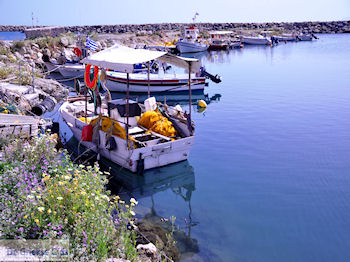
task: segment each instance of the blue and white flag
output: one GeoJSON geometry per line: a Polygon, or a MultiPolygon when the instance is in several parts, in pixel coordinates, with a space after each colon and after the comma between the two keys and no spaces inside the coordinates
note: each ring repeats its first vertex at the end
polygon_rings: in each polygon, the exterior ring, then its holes
{"type": "Polygon", "coordinates": [[[86,45],[86,47],[94,51],[97,49],[98,45],[97,43],[89,38],[87,38],[86,45]]]}

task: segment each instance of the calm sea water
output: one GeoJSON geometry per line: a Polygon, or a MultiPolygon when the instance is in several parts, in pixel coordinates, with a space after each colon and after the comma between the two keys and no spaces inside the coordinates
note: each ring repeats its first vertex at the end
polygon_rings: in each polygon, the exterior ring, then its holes
{"type": "Polygon", "coordinates": [[[2,31],[4,32],[0,32],[0,40],[6,40],[13,41],[24,40],[25,38],[25,34],[21,32],[14,32],[2,31]]]}
{"type": "Polygon", "coordinates": [[[193,106],[193,118],[196,124],[196,142],[188,161],[167,167],[150,171],[140,178],[120,172],[118,166],[113,169],[124,182],[125,188],[115,188],[118,194],[137,197],[139,204],[138,213],[143,214],[151,213],[163,217],[175,216],[177,226],[194,240],[182,246],[189,261],[227,261],[272,262],[349,261],[350,257],[350,62],[350,35],[321,35],[318,41],[281,44],[275,47],[252,47],[224,52],[205,53],[199,56],[209,72],[221,75],[224,80],[219,84],[210,83],[204,92],[210,97],[216,96],[204,112],[200,112],[193,106]]]}

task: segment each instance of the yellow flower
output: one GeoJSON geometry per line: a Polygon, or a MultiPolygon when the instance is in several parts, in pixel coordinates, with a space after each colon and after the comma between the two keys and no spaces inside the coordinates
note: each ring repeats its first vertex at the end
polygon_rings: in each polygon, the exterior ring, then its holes
{"type": "Polygon", "coordinates": [[[54,215],[55,214],[58,212],[54,211],[54,215]]]}
{"type": "Polygon", "coordinates": [[[137,202],[134,198],[131,198],[130,201],[130,203],[132,203],[136,205],[138,204],[138,200],[137,202]]]}
{"type": "Polygon", "coordinates": [[[43,212],[45,208],[43,207],[38,207],[38,210],[41,212],[43,212]]]}
{"type": "Polygon", "coordinates": [[[126,202],[122,200],[119,200],[119,204],[120,203],[122,204],[126,202]]]}
{"type": "Polygon", "coordinates": [[[115,200],[119,200],[121,198],[118,196],[119,195],[115,196],[114,197],[115,200]]]}
{"type": "Polygon", "coordinates": [[[39,220],[37,219],[35,219],[35,221],[38,225],[39,224],[39,220]]]}
{"type": "Polygon", "coordinates": [[[126,208],[129,208],[129,205],[125,205],[126,208]]]}
{"type": "Polygon", "coordinates": [[[41,180],[44,182],[45,182],[50,179],[50,176],[46,176],[41,180]]]}
{"type": "Polygon", "coordinates": [[[26,220],[28,216],[26,215],[24,217],[26,220]]]}
{"type": "Polygon", "coordinates": [[[44,177],[47,175],[45,172],[41,175],[44,177]]]}
{"type": "Polygon", "coordinates": [[[81,194],[84,195],[87,193],[85,191],[81,191],[81,194]]]}
{"type": "Polygon", "coordinates": [[[47,213],[50,214],[51,214],[52,210],[51,212],[51,209],[48,209],[47,213]]]}

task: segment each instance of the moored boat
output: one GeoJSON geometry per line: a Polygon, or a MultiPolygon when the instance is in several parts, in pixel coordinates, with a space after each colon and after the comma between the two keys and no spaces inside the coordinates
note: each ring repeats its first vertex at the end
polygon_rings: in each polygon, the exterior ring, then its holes
{"type": "Polygon", "coordinates": [[[185,35],[184,39],[181,39],[175,43],[176,46],[180,53],[189,53],[206,51],[208,49],[209,45],[205,43],[202,43],[199,39],[199,32],[198,28],[194,27],[186,27],[185,30],[185,35]]]}
{"type": "MultiPolygon", "coordinates": [[[[188,91],[188,74],[171,74],[167,73],[161,74],[150,74],[150,79],[148,82],[148,75],[144,73],[129,74],[129,91],[139,93],[148,93],[148,84],[150,88],[150,92],[154,93],[159,92],[169,92],[188,91]]],[[[126,92],[127,77],[126,73],[109,71],[107,74],[107,85],[109,90],[117,92],[126,92]]],[[[196,74],[192,74],[191,79],[192,90],[203,90],[205,86],[205,77],[196,76],[196,74]]]]}
{"type": "Polygon", "coordinates": [[[253,37],[247,36],[243,36],[241,37],[241,41],[243,44],[260,45],[271,45],[271,40],[266,37],[261,36],[253,37]]]}
{"type": "MultiPolygon", "coordinates": [[[[151,97],[141,104],[129,99],[129,80],[127,83],[126,98],[108,101],[106,105],[103,101],[101,106],[97,107],[97,103],[88,103],[87,100],[66,102],[60,108],[61,116],[81,144],[100,155],[133,172],[141,173],[145,170],[187,160],[191,148],[194,144],[194,130],[191,118],[191,105],[188,113],[183,113],[178,107],[172,108],[165,104],[156,103],[155,99],[151,97]]],[[[129,48],[117,46],[113,47],[94,54],[82,60],[83,64],[88,64],[86,71],[91,69],[89,65],[121,71],[127,74],[127,80],[134,69],[134,64],[143,63],[156,59],[188,69],[188,82],[191,83],[191,73],[199,72],[200,64],[197,59],[179,57],[162,52],[129,48]]],[[[93,84],[92,86],[89,79],[85,79],[87,84],[94,93],[94,97],[97,97],[96,85],[97,75],[95,70],[93,84]]],[[[189,103],[192,104],[192,91],[190,83],[189,87],[189,103]]],[[[102,86],[105,87],[102,81],[102,86]]]]}

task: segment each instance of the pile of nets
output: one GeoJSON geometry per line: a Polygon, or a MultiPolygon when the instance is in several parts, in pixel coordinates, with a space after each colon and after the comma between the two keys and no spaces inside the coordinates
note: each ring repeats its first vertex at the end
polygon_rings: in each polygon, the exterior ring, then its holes
{"type": "Polygon", "coordinates": [[[15,105],[3,102],[4,101],[0,100],[0,113],[7,114],[17,114],[21,115],[23,114],[20,109],[18,109],[15,105]]]}
{"type": "Polygon", "coordinates": [[[148,129],[157,133],[168,137],[172,137],[176,136],[176,131],[172,123],[158,111],[148,111],[143,114],[142,115],[138,123],[140,125],[148,129]]]}

